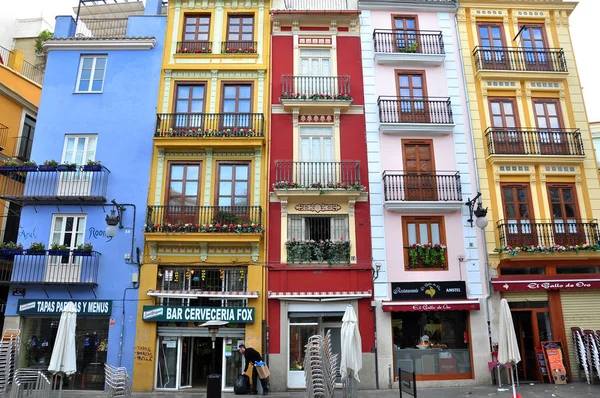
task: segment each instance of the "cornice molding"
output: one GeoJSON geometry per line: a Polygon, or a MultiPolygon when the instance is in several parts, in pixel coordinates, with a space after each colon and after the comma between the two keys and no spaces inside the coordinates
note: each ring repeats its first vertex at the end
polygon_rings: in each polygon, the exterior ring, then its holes
{"type": "Polygon", "coordinates": [[[156,39],[152,38],[142,39],[109,39],[105,40],[101,39],[95,40],[79,40],[74,38],[70,39],[48,41],[44,43],[43,47],[45,51],[58,50],[148,50],[153,49],[156,43],[156,39]]]}

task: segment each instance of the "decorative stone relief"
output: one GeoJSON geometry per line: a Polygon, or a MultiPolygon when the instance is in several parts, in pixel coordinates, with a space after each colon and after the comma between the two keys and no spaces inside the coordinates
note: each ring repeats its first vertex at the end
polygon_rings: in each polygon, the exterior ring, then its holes
{"type": "Polygon", "coordinates": [[[540,182],[543,184],[545,184],[547,179],[545,173],[541,173],[540,176],[540,182]]]}
{"type": "Polygon", "coordinates": [[[358,22],[360,22],[357,20],[352,20],[350,21],[349,30],[351,32],[357,32],[359,31],[358,26],[359,26],[358,22]]]}
{"type": "Polygon", "coordinates": [[[287,212],[288,198],[286,197],[280,197],[281,212],[282,216],[287,216],[287,212]]]}
{"type": "Polygon", "coordinates": [[[535,174],[532,173],[530,176],[530,183],[533,184],[535,183],[537,179],[535,174]]]}
{"type": "Polygon", "coordinates": [[[460,8],[457,12],[457,17],[458,21],[463,22],[467,21],[466,20],[466,15],[465,10],[464,8],[460,8]]]}
{"type": "Polygon", "coordinates": [[[332,38],[330,37],[299,37],[297,42],[301,45],[331,45],[332,43],[332,38]]]}
{"type": "Polygon", "coordinates": [[[273,23],[273,32],[279,32],[281,31],[280,26],[280,21],[278,20],[274,20],[273,23]]]}
{"type": "Polygon", "coordinates": [[[324,212],[336,212],[342,209],[339,204],[310,204],[296,204],[294,207],[295,210],[305,212],[313,212],[317,213],[324,212]]]}
{"type": "Polygon", "coordinates": [[[339,128],[340,124],[340,118],[341,110],[338,108],[334,108],[334,127],[335,127],[339,128]]]}
{"type": "Polygon", "coordinates": [[[251,258],[253,262],[259,261],[258,260],[259,256],[259,244],[257,243],[252,243],[252,251],[251,258]]]}
{"type": "Polygon", "coordinates": [[[152,242],[149,244],[150,248],[150,259],[153,261],[155,261],[157,257],[157,244],[156,242],[152,242]]]}
{"type": "Polygon", "coordinates": [[[292,23],[292,32],[296,32],[300,31],[299,22],[298,20],[293,20],[292,23]]]}
{"type": "Polygon", "coordinates": [[[336,20],[332,20],[331,22],[330,20],[330,24],[329,31],[332,32],[337,32],[338,30],[337,25],[338,25],[336,20]]]}
{"type": "Polygon", "coordinates": [[[207,251],[208,247],[208,243],[204,242],[205,243],[200,243],[199,247],[200,251],[200,258],[202,262],[205,262],[207,259],[208,255],[207,251]]]}
{"type": "Polygon", "coordinates": [[[354,216],[355,214],[355,207],[356,199],[354,198],[350,198],[348,201],[348,207],[349,205],[348,212],[349,216],[354,216]]]}
{"type": "Polygon", "coordinates": [[[333,123],[334,121],[333,115],[301,115],[299,119],[300,124],[301,123],[333,123]]]}
{"type": "Polygon", "coordinates": [[[299,112],[300,114],[299,108],[293,108],[292,113],[293,123],[293,127],[298,127],[299,119],[299,112]]]}

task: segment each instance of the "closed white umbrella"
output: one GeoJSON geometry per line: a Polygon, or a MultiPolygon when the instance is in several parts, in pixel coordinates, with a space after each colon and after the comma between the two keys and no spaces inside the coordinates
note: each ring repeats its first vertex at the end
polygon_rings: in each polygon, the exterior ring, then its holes
{"type": "Polygon", "coordinates": [[[48,371],[54,374],[59,374],[61,377],[59,397],[62,391],[62,379],[63,375],[70,375],[76,372],[76,348],[75,335],[77,311],[74,302],[68,302],[65,306],[62,312],[49,366],[48,371]]]}
{"type": "MultiPolygon", "coordinates": [[[[502,364],[511,363],[511,373],[516,370],[516,366],[521,360],[520,352],[510,309],[506,299],[502,299],[500,303],[500,321],[499,330],[498,353],[498,361],[502,364]]],[[[513,396],[516,396],[516,389],[513,375],[512,380],[513,396]]]]}
{"type": "Polygon", "coordinates": [[[355,386],[354,378],[358,383],[360,380],[358,374],[362,367],[362,344],[356,315],[352,306],[348,306],[345,312],[342,320],[341,337],[341,350],[340,371],[342,380],[348,379],[350,385],[355,386]]]}

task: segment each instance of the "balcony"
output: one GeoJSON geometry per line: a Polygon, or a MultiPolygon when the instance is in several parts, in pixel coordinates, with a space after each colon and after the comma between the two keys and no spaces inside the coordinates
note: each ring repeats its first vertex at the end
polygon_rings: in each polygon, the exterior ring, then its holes
{"type": "Polygon", "coordinates": [[[419,30],[409,31],[389,30],[375,29],[373,33],[373,41],[375,56],[375,62],[380,65],[404,66],[408,65],[415,66],[439,66],[445,61],[445,53],[442,33],[439,31],[425,31],[419,30]]]}
{"type": "Polygon", "coordinates": [[[42,85],[44,78],[44,71],[23,59],[23,54],[18,51],[12,51],[0,46],[0,64],[6,67],[37,84],[42,85]]]}
{"type": "Polygon", "coordinates": [[[360,180],[360,161],[328,162],[309,162],[275,161],[275,182],[272,187],[276,196],[326,196],[358,197],[365,189],[360,180]]]}
{"type": "Polygon", "coordinates": [[[102,203],[106,201],[106,194],[108,178],[110,171],[102,166],[77,166],[73,168],[63,165],[57,167],[45,166],[20,166],[12,167],[4,166],[0,167],[0,198],[7,200],[28,204],[79,204],[85,202],[91,202],[102,203]]]}
{"type": "Polygon", "coordinates": [[[218,242],[228,239],[234,239],[241,242],[258,242],[261,238],[263,230],[261,206],[148,206],[147,210],[145,230],[146,234],[146,240],[153,241],[173,241],[172,234],[177,233],[176,241],[191,241],[218,242]],[[236,236],[230,238],[226,236],[236,236]]]}
{"type": "Polygon", "coordinates": [[[384,134],[391,134],[403,136],[413,136],[416,134],[426,136],[435,136],[448,135],[452,133],[454,126],[450,98],[444,98],[429,97],[417,98],[391,97],[380,96],[377,103],[379,111],[380,125],[380,132],[384,134]]]}
{"type": "Polygon", "coordinates": [[[500,129],[491,127],[486,130],[486,136],[489,156],[492,161],[499,160],[515,160],[514,155],[519,156],[527,155],[527,160],[547,161],[549,156],[555,156],[560,157],[560,162],[571,161],[576,162],[580,162],[584,154],[583,144],[581,134],[579,129],[560,129],[544,130],[528,128],[512,129],[500,129]]]}
{"type": "Polygon", "coordinates": [[[260,146],[264,143],[264,115],[259,113],[169,113],[167,114],[157,114],[156,128],[154,135],[155,145],[159,147],[176,148],[183,148],[196,145],[215,147],[231,145],[260,146]]]}
{"type": "Polygon", "coordinates": [[[284,6],[286,10],[348,10],[347,0],[284,0],[284,6]]]}
{"type": "Polygon", "coordinates": [[[400,171],[385,171],[383,175],[384,191],[384,206],[387,210],[402,212],[419,212],[424,211],[438,213],[444,213],[458,211],[464,207],[462,195],[460,176],[458,172],[436,172],[436,174],[417,174],[400,171]]]}
{"type": "Polygon", "coordinates": [[[222,43],[221,52],[224,54],[257,54],[257,41],[224,41],[222,43]]]}
{"type": "MultiPolygon", "coordinates": [[[[508,253],[510,258],[526,259],[531,256],[518,256],[519,253],[526,253],[537,254],[542,253],[595,252],[599,249],[598,245],[600,237],[597,220],[586,221],[573,219],[548,221],[538,220],[501,220],[496,223],[499,234],[500,247],[494,251],[501,253],[508,253]]],[[[579,254],[580,258],[584,254],[579,254]]]]}
{"type": "Polygon", "coordinates": [[[71,251],[66,251],[64,255],[55,255],[50,251],[37,252],[36,254],[28,254],[25,250],[23,254],[15,255],[14,260],[11,279],[10,280],[12,284],[78,285],[98,286],[98,274],[100,259],[100,253],[94,251],[86,253],[86,255],[78,255],[71,251]]]}
{"type": "Polygon", "coordinates": [[[212,41],[181,41],[177,42],[176,51],[177,54],[212,54],[212,41]]]}
{"type": "Polygon", "coordinates": [[[346,109],[352,104],[352,99],[350,89],[350,76],[282,76],[282,93],[280,98],[280,102],[286,110],[290,110],[294,108],[316,109],[331,108],[346,109]]]}
{"type": "Polygon", "coordinates": [[[8,127],[0,123],[0,151],[3,151],[6,147],[8,136],[9,131],[8,127]]]}
{"type": "MultiPolygon", "coordinates": [[[[499,47],[489,48],[475,47],[473,53],[476,71],[505,71],[528,72],[540,72],[544,73],[553,72],[568,72],[565,56],[563,49],[555,48],[556,49],[549,48],[526,50],[507,47],[499,47]]],[[[501,76],[506,77],[506,75],[501,76]]]]}

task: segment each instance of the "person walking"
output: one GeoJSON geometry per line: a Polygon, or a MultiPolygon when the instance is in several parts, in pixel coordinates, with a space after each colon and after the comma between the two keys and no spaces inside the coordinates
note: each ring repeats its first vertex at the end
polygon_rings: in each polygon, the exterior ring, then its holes
{"type": "MultiPolygon", "coordinates": [[[[263,360],[259,352],[254,349],[250,347],[246,348],[243,344],[239,346],[239,351],[244,355],[245,359],[245,364],[244,373],[246,373],[249,365],[251,363],[253,364],[252,375],[252,389],[250,394],[254,395],[258,394],[257,387],[257,382],[258,374],[255,363],[258,362],[262,362],[263,360]]],[[[267,378],[263,379],[260,379],[263,391],[263,396],[268,395],[268,387],[267,378]]]]}

